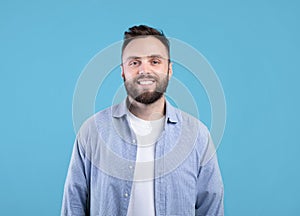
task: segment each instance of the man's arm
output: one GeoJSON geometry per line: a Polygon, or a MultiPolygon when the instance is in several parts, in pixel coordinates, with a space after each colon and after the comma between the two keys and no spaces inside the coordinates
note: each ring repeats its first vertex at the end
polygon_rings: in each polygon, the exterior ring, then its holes
{"type": "Polygon", "coordinates": [[[198,174],[197,183],[197,191],[196,212],[196,216],[224,216],[224,208],[223,204],[224,190],[222,179],[220,171],[218,164],[216,153],[213,153],[212,157],[206,162],[202,165],[198,174]]]}
{"type": "Polygon", "coordinates": [[[89,209],[88,204],[88,182],[89,175],[87,174],[88,166],[85,160],[85,153],[83,148],[79,141],[78,136],[75,142],[71,159],[66,180],[65,185],[63,199],[61,212],[61,216],[89,216],[88,209],[89,209]]]}

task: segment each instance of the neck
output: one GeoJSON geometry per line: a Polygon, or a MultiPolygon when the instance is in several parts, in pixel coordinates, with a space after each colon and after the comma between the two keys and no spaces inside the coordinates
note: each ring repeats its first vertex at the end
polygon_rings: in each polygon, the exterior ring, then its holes
{"type": "Polygon", "coordinates": [[[127,98],[127,106],[130,112],[139,118],[149,121],[152,120],[156,120],[162,118],[165,114],[165,97],[163,96],[158,100],[155,102],[151,104],[143,104],[136,101],[132,98],[129,95],[127,98]]]}

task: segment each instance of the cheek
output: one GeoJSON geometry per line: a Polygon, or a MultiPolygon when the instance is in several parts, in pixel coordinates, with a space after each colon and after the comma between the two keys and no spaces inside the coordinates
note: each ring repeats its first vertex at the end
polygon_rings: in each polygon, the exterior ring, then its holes
{"type": "Polygon", "coordinates": [[[122,74],[123,80],[125,81],[129,81],[134,79],[134,75],[130,73],[126,72],[122,74]]]}
{"type": "Polygon", "coordinates": [[[128,73],[125,72],[123,77],[127,79],[130,79],[132,76],[128,73]]]}
{"type": "Polygon", "coordinates": [[[134,76],[135,72],[130,68],[126,67],[124,67],[122,73],[123,76],[127,79],[134,76]]]}
{"type": "Polygon", "coordinates": [[[156,70],[156,71],[159,75],[160,76],[164,76],[168,73],[169,69],[167,66],[165,67],[166,66],[162,67],[156,70]]]}
{"type": "Polygon", "coordinates": [[[168,64],[164,64],[160,66],[160,70],[166,72],[167,72],[169,68],[168,64]]]}

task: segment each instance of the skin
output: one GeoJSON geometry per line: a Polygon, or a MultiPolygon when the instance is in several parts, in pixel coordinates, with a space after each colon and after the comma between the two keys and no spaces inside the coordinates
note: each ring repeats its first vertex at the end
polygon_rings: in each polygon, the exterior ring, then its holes
{"type": "MultiPolygon", "coordinates": [[[[168,51],[161,41],[152,36],[145,36],[147,37],[142,37],[132,40],[123,51],[121,70],[121,74],[124,80],[125,85],[129,85],[134,92],[135,95],[139,95],[146,92],[152,93],[168,82],[172,75],[172,63],[168,63],[168,51]]],[[[165,115],[165,97],[164,95],[153,103],[147,104],[139,102],[132,96],[128,93],[128,107],[131,113],[144,120],[156,120],[165,115]]]]}

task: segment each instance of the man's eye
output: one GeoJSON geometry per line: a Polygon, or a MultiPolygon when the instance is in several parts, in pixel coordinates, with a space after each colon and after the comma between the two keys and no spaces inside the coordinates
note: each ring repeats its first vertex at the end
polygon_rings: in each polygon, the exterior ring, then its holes
{"type": "Polygon", "coordinates": [[[139,62],[137,61],[132,61],[128,64],[131,66],[135,66],[139,65],[139,62]]]}
{"type": "Polygon", "coordinates": [[[154,64],[155,65],[160,63],[160,61],[158,60],[152,60],[152,64],[154,64]]]}

